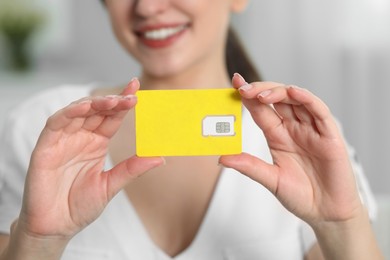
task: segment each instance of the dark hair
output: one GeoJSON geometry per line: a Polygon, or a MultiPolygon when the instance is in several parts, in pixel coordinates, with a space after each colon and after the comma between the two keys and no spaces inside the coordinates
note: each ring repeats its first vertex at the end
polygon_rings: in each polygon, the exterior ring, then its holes
{"type": "MultiPolygon", "coordinates": [[[[248,55],[239,38],[232,27],[229,27],[227,39],[226,46],[225,56],[227,69],[230,76],[237,72],[242,75],[247,82],[261,81],[261,77],[248,55]]],[[[102,3],[105,4],[105,0],[101,0],[102,3]]]]}
{"type": "Polygon", "coordinates": [[[229,27],[226,45],[226,51],[225,55],[226,59],[226,63],[229,75],[232,76],[236,72],[242,75],[247,82],[261,81],[261,77],[254,65],[247,54],[247,53],[233,28],[229,27]]]}

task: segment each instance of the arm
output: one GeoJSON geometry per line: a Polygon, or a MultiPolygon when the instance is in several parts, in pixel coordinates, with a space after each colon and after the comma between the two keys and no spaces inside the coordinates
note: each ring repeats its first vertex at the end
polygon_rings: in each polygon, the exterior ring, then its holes
{"type": "Polygon", "coordinates": [[[224,156],[220,157],[220,163],[228,167],[232,167],[258,182],[270,190],[289,211],[309,224],[315,232],[321,249],[326,259],[336,260],[341,259],[368,259],[383,259],[377,245],[365,210],[360,200],[354,176],[345,143],[327,106],[318,98],[308,91],[298,88],[271,82],[260,82],[248,84],[238,75],[234,75],[233,80],[233,86],[239,89],[244,104],[248,109],[256,123],[264,131],[273,160],[273,164],[269,164],[256,157],[245,153],[238,155],[224,156]]]}
{"type": "Polygon", "coordinates": [[[27,174],[21,211],[18,220],[12,225],[9,239],[4,235],[0,242],[0,246],[5,248],[0,260],[59,259],[66,246],[73,236],[95,220],[101,213],[107,204],[117,193],[125,185],[141,174],[163,163],[163,158],[141,158],[134,156],[120,163],[110,170],[104,172],[103,168],[110,138],[114,135],[128,111],[136,105],[136,98],[133,94],[138,90],[139,82],[134,79],[120,96],[91,97],[77,101],[59,111],[49,118],[40,136],[32,154],[27,174]]]}
{"type": "Polygon", "coordinates": [[[0,235],[0,259],[4,259],[2,257],[3,252],[4,252],[6,247],[8,246],[9,240],[9,235],[1,234],[0,235]]]}
{"type": "Polygon", "coordinates": [[[362,206],[361,211],[356,217],[340,222],[333,222],[323,223],[313,226],[315,232],[321,248],[327,260],[328,259],[385,259],[384,258],[380,251],[366,211],[362,206]]]}
{"type": "Polygon", "coordinates": [[[309,250],[306,254],[304,260],[324,260],[324,258],[321,250],[318,243],[315,243],[309,250]]]}
{"type": "Polygon", "coordinates": [[[38,237],[30,236],[24,233],[23,230],[18,229],[15,221],[11,228],[11,232],[10,236],[4,235],[0,236],[0,246],[2,250],[0,256],[0,260],[15,260],[19,259],[28,260],[42,259],[43,260],[48,259],[52,260],[56,259],[60,259],[61,255],[67,244],[68,240],[59,238],[51,237],[38,237]]]}

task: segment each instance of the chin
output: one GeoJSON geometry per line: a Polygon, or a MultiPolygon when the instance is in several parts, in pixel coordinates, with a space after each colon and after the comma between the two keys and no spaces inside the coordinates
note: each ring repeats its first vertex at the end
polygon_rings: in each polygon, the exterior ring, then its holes
{"type": "Polygon", "coordinates": [[[184,71],[184,69],[179,67],[180,66],[167,65],[165,64],[161,66],[145,67],[143,67],[144,74],[155,78],[164,78],[173,77],[177,75],[178,75],[184,71]]]}

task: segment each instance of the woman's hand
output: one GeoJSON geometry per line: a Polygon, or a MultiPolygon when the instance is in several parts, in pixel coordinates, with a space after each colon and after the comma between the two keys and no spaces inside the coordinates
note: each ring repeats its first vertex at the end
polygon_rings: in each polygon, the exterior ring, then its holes
{"type": "Polygon", "coordinates": [[[269,164],[256,157],[246,154],[220,157],[220,163],[228,167],[234,168],[260,183],[271,191],[287,209],[310,224],[314,224],[326,221],[344,221],[355,217],[360,211],[362,207],[357,190],[352,169],[343,139],[327,106],[318,98],[308,91],[298,88],[270,82],[260,82],[248,84],[237,73],[233,78],[233,86],[239,89],[245,106],[247,107],[258,126],[264,131],[273,160],[273,164],[269,164]]]}
{"type": "Polygon", "coordinates": [[[308,91],[295,87],[269,82],[260,82],[248,84],[240,75],[236,74],[233,78],[233,86],[239,89],[244,104],[250,112],[254,120],[264,133],[273,159],[272,165],[249,154],[222,156],[219,161],[224,166],[234,168],[263,185],[275,195],[288,210],[312,226],[315,232],[325,258],[334,260],[339,259],[345,260],[370,259],[383,259],[370,224],[367,213],[360,200],[355,181],[354,175],[344,141],[328,108],[321,100],[308,91]]]}
{"type": "Polygon", "coordinates": [[[93,97],[82,99],[73,103],[51,116],[42,132],[32,155],[25,187],[23,204],[17,227],[27,234],[36,237],[55,237],[70,238],[97,218],[110,200],[128,182],[150,169],[163,163],[163,158],[140,158],[135,156],[126,160],[107,171],[103,170],[110,139],[116,132],[129,109],[133,108],[136,103],[135,93],[139,87],[139,80],[132,80],[120,96],[93,97]]]}

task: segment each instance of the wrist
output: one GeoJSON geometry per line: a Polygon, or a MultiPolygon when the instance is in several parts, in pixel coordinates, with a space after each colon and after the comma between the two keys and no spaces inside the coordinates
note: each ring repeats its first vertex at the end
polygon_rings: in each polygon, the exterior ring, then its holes
{"type": "Polygon", "coordinates": [[[326,258],[334,260],[339,259],[347,260],[350,259],[357,260],[362,259],[383,259],[377,244],[376,240],[366,209],[362,206],[357,215],[350,219],[342,221],[325,221],[311,225],[315,233],[322,251],[326,258]]]}
{"type": "Polygon", "coordinates": [[[19,224],[17,220],[11,227],[10,239],[8,246],[4,254],[5,259],[15,260],[24,259],[22,260],[36,259],[49,260],[60,259],[62,254],[70,239],[71,238],[56,236],[43,236],[32,234],[25,231],[19,224]]]}

